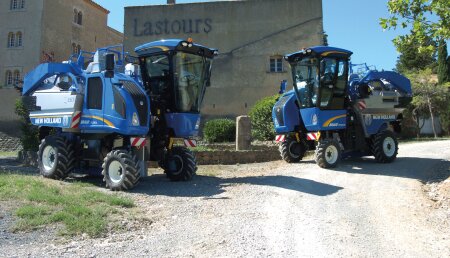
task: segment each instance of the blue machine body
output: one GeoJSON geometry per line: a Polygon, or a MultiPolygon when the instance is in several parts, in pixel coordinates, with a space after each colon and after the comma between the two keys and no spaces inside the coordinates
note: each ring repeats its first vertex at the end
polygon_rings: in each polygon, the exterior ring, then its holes
{"type": "MultiPolygon", "coordinates": [[[[309,133],[307,132],[336,131],[345,130],[348,126],[349,121],[356,118],[349,114],[349,110],[355,110],[356,114],[361,116],[364,121],[365,136],[369,136],[387,128],[390,122],[396,121],[403,108],[400,104],[402,98],[410,99],[412,95],[410,80],[395,72],[370,70],[363,74],[352,74],[351,67],[349,60],[352,52],[344,49],[331,47],[318,46],[305,49],[285,56],[285,58],[291,65],[293,69],[294,84],[296,83],[295,66],[300,62],[305,59],[311,60],[315,58],[317,63],[317,78],[322,68],[320,61],[326,58],[333,58],[347,67],[344,75],[347,75],[344,94],[346,99],[342,101],[342,108],[321,108],[320,101],[322,89],[314,89],[318,92],[317,103],[315,106],[302,106],[298,104],[301,102],[300,95],[305,93],[304,89],[298,89],[296,84],[293,89],[281,95],[279,99],[273,108],[272,114],[275,130],[277,134],[287,134],[297,132],[309,133]],[[370,85],[366,87],[372,89],[371,82],[378,82],[382,85],[381,94],[374,96],[377,89],[370,91],[370,96],[361,96],[360,85],[370,85]],[[391,94],[393,100],[389,99],[382,99],[379,106],[371,99],[386,98],[387,93],[391,94]],[[357,108],[358,103],[362,105],[368,109],[361,110],[357,108]]],[[[316,76],[314,73],[311,77],[313,81],[316,76]]]]}
{"type": "Polygon", "coordinates": [[[83,100],[79,121],[76,127],[82,133],[91,133],[106,134],[115,133],[125,135],[147,135],[149,128],[150,102],[143,88],[138,84],[134,78],[118,72],[115,73],[113,78],[106,78],[105,73],[101,71],[93,73],[88,73],[79,66],[79,62],[70,62],[66,63],[46,63],[39,66],[26,75],[22,92],[22,96],[30,96],[34,95],[35,98],[42,98],[41,102],[55,101],[51,94],[68,95],[67,103],[62,103],[60,108],[53,108],[44,110],[39,107],[35,110],[31,110],[30,117],[32,124],[39,126],[43,126],[70,129],[73,125],[74,119],[78,119],[75,104],[78,98],[83,100]],[[59,77],[63,76],[71,78],[72,84],[69,89],[47,92],[48,89],[40,90],[46,80],[51,84],[59,77]],[[95,108],[89,108],[88,101],[92,98],[87,95],[91,86],[87,83],[92,80],[100,81],[100,89],[95,90],[102,95],[95,98],[101,98],[94,101],[99,105],[95,108]],[[135,115],[139,116],[139,123],[133,125],[132,120],[135,115]],[[121,110],[122,114],[117,111],[117,105],[122,105],[121,110]],[[131,88],[131,90],[123,85],[126,81],[131,88]],[[141,99],[140,103],[136,102],[136,98],[141,99]],[[122,103],[114,103],[119,100],[122,103]]]}

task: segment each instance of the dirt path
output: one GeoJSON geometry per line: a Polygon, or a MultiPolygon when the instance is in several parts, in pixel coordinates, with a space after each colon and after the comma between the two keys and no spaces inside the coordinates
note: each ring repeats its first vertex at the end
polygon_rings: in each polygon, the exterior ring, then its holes
{"type": "Polygon", "coordinates": [[[450,152],[450,141],[401,144],[398,160],[391,164],[377,164],[370,158],[344,160],[336,170],[319,169],[310,159],[295,165],[275,162],[247,165],[221,166],[202,166],[198,177],[194,181],[186,183],[170,183],[161,173],[150,177],[140,184],[134,192],[124,194],[132,197],[153,222],[150,226],[141,230],[111,235],[107,238],[90,240],[78,240],[62,244],[30,242],[19,245],[12,243],[0,243],[1,256],[90,256],[113,257],[135,256],[170,257],[188,256],[207,257],[243,256],[304,257],[450,257],[450,210],[435,210],[432,203],[423,192],[421,180],[428,180],[436,171],[449,168],[450,152]]]}

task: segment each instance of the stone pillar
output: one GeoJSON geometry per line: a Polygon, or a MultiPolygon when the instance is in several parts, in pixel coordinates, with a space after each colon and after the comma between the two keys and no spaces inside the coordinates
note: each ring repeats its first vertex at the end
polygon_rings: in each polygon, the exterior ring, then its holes
{"type": "Polygon", "coordinates": [[[236,149],[237,151],[244,150],[249,150],[251,145],[251,124],[250,117],[248,116],[238,116],[236,120],[236,149]]]}

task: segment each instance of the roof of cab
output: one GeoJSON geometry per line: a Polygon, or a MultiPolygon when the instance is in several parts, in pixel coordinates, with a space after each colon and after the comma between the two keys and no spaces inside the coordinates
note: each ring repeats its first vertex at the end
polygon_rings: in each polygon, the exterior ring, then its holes
{"type": "Polygon", "coordinates": [[[347,57],[351,56],[354,52],[340,48],[324,46],[312,46],[314,47],[305,48],[300,51],[286,55],[285,58],[289,61],[302,56],[332,56],[347,57]]]}
{"type": "MultiPolygon", "coordinates": [[[[142,45],[135,48],[135,52],[139,55],[148,52],[164,51],[162,52],[176,50],[180,47],[181,42],[183,42],[187,40],[177,39],[163,39],[165,40],[161,40],[147,43],[142,45]]],[[[211,50],[209,51],[213,52],[218,50],[216,49],[209,48],[195,43],[192,43],[194,47],[211,50]]]]}

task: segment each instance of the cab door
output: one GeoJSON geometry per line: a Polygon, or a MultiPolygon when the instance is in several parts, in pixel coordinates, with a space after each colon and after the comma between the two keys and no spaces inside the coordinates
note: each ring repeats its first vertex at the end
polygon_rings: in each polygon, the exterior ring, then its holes
{"type": "Polygon", "coordinates": [[[345,101],[347,86],[348,66],[348,62],[347,60],[332,58],[324,58],[321,63],[321,80],[320,101],[319,105],[320,109],[325,110],[338,110],[345,109],[345,101]]]}
{"type": "Polygon", "coordinates": [[[80,129],[84,131],[97,131],[101,130],[105,127],[104,116],[104,96],[105,91],[103,78],[98,76],[88,77],[86,84],[87,83],[85,91],[85,97],[83,113],[80,126],[80,129]]]}

